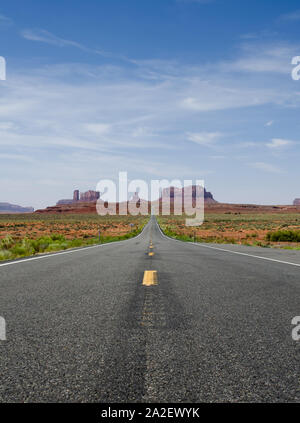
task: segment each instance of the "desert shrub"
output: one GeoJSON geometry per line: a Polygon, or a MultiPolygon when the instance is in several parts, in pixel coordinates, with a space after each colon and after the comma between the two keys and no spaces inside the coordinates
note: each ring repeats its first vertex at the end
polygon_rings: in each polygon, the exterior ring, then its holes
{"type": "Polygon", "coordinates": [[[300,242],[300,231],[286,230],[280,230],[273,232],[269,232],[266,237],[267,241],[276,242],[300,242]]]}
{"type": "Polygon", "coordinates": [[[19,244],[16,245],[10,249],[10,251],[14,256],[15,257],[21,257],[25,256],[30,255],[25,247],[19,244]]]}
{"type": "Polygon", "coordinates": [[[226,243],[231,244],[236,244],[236,240],[233,238],[229,238],[225,237],[224,239],[226,243]]]}
{"type": "Polygon", "coordinates": [[[75,240],[71,240],[69,243],[69,246],[72,247],[80,247],[82,244],[82,240],[78,239],[73,239],[75,240]]]}
{"type": "Polygon", "coordinates": [[[8,260],[12,258],[13,258],[13,254],[10,251],[6,250],[0,250],[0,260],[8,260]]]}
{"type": "Polygon", "coordinates": [[[32,245],[34,249],[35,253],[39,253],[44,252],[53,241],[51,237],[49,237],[45,236],[32,241],[32,245]]]}
{"type": "Polygon", "coordinates": [[[59,234],[55,233],[57,234],[53,234],[52,233],[51,238],[53,241],[58,241],[63,242],[65,241],[65,237],[61,234],[59,234]]]}
{"type": "Polygon", "coordinates": [[[261,242],[262,241],[254,241],[252,245],[255,246],[266,248],[269,248],[270,246],[270,244],[261,242]]]}
{"type": "Polygon", "coordinates": [[[69,242],[53,242],[49,244],[46,249],[47,252],[53,251],[64,250],[70,247],[68,243],[69,242]]]}
{"type": "Polygon", "coordinates": [[[31,248],[31,240],[25,237],[25,238],[22,239],[21,243],[22,247],[29,248],[31,248]]]}
{"type": "Polygon", "coordinates": [[[0,248],[4,249],[8,249],[12,247],[14,243],[13,238],[9,235],[6,236],[6,237],[2,239],[0,244],[0,248]]]}

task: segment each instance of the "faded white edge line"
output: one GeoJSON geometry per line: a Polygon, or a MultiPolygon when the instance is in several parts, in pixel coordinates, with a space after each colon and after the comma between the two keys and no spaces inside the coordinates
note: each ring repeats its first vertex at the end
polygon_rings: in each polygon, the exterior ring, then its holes
{"type": "Polygon", "coordinates": [[[276,259],[274,259],[266,257],[258,256],[246,253],[239,252],[228,250],[222,248],[209,246],[201,244],[198,244],[192,243],[193,245],[205,248],[209,248],[212,249],[226,252],[234,254],[242,255],[251,257],[259,259],[264,260],[286,264],[295,266],[300,267],[300,264],[294,263],[276,259]]]}
{"type": "MultiPolygon", "coordinates": [[[[277,262],[277,263],[286,264],[298,267],[300,267],[300,264],[270,258],[254,255],[246,253],[238,252],[216,247],[190,242],[188,245],[193,245],[199,247],[207,248],[221,251],[234,254],[246,256],[255,258],[268,261],[277,262]]],[[[182,243],[184,243],[184,241],[178,240],[165,235],[162,231],[157,221],[156,219],[156,221],[157,225],[162,236],[170,240],[182,243]]]]}
{"type": "Polygon", "coordinates": [[[9,262],[0,264],[0,267],[2,267],[21,263],[52,257],[65,254],[69,254],[94,248],[102,247],[119,244],[128,241],[135,240],[140,236],[141,236],[149,222],[144,226],[144,227],[140,233],[136,236],[132,238],[125,240],[111,242],[103,244],[99,244],[91,246],[74,249],[68,251],[64,251],[60,252],[47,254],[42,256],[35,257],[31,257],[26,259],[22,259],[9,262]]]}

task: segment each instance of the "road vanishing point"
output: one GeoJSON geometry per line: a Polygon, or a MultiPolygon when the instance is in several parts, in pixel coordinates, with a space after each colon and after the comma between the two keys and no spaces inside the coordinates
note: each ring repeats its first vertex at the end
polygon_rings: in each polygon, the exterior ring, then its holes
{"type": "Polygon", "coordinates": [[[0,264],[0,314],[6,321],[6,341],[0,341],[0,402],[300,402],[299,378],[300,342],[293,341],[291,319],[300,314],[300,252],[233,245],[193,244],[169,239],[162,233],[153,215],[140,235],[127,241],[86,248],[0,264]]]}

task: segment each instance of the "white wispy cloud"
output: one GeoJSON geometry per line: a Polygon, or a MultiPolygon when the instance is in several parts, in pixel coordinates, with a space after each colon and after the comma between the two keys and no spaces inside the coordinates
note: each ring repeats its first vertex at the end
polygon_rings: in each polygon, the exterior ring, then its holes
{"type": "Polygon", "coordinates": [[[274,121],[272,120],[270,121],[269,121],[265,123],[265,127],[269,127],[273,125],[274,121]]]}
{"type": "Polygon", "coordinates": [[[246,43],[242,45],[240,57],[230,62],[224,62],[221,66],[224,71],[233,72],[271,73],[288,74],[291,70],[290,63],[291,59],[299,47],[299,45],[292,45],[287,43],[265,44],[255,42],[253,43],[246,43]]]}
{"type": "Polygon", "coordinates": [[[10,18],[2,14],[0,14],[0,29],[1,27],[4,28],[10,26],[13,24],[13,20],[10,18]]]}
{"type": "Polygon", "coordinates": [[[274,138],[270,141],[272,142],[267,143],[266,146],[272,149],[278,149],[294,144],[294,141],[289,140],[285,139],[278,138],[274,138]]]}
{"type": "Polygon", "coordinates": [[[147,137],[151,137],[156,136],[155,132],[150,128],[142,126],[138,126],[133,130],[132,135],[134,138],[147,137]]]}
{"type": "Polygon", "coordinates": [[[244,34],[241,35],[240,38],[246,40],[252,40],[266,38],[274,37],[278,35],[278,34],[276,31],[268,30],[265,29],[257,32],[253,32],[244,34]]]}
{"type": "Polygon", "coordinates": [[[216,82],[199,80],[196,84],[195,80],[192,84],[196,87],[193,92],[193,96],[184,97],[181,101],[181,107],[188,110],[202,112],[216,110],[222,110],[262,105],[274,101],[275,97],[279,100],[282,94],[266,87],[258,88],[255,87],[251,89],[247,85],[241,86],[233,80],[228,81],[223,84],[216,82]]]}
{"type": "Polygon", "coordinates": [[[282,170],[275,166],[271,164],[263,162],[253,162],[255,163],[251,163],[250,165],[255,168],[266,172],[275,173],[282,173],[282,170]]]}
{"type": "Polygon", "coordinates": [[[108,58],[122,60],[130,63],[134,63],[134,61],[126,57],[126,56],[114,54],[97,48],[90,48],[83,44],[76,41],[63,38],[56,35],[43,29],[23,29],[20,34],[23,38],[30,41],[41,42],[59,47],[61,48],[66,47],[70,47],[78,49],[84,52],[99,55],[108,58]]]}
{"type": "Polygon", "coordinates": [[[97,135],[101,135],[106,134],[110,131],[111,125],[106,124],[102,123],[88,123],[84,124],[84,126],[85,129],[93,134],[97,135]]]}
{"type": "Polygon", "coordinates": [[[289,21],[296,21],[300,20],[300,10],[295,10],[295,11],[285,14],[281,15],[280,19],[282,20],[289,21]]]}
{"type": "Polygon", "coordinates": [[[62,38],[59,37],[45,30],[41,29],[35,30],[30,29],[26,29],[21,31],[22,37],[28,40],[33,41],[42,42],[60,47],[74,47],[83,51],[93,53],[102,54],[106,54],[103,51],[89,48],[78,42],[62,38]]]}
{"type": "MultiPolygon", "coordinates": [[[[300,106],[300,96],[295,96],[294,84],[290,87],[280,72],[275,73],[274,79],[270,81],[269,74],[263,72],[258,84],[257,71],[253,71],[253,78],[237,78],[235,73],[230,71],[230,61],[225,71],[222,63],[202,64],[190,66],[176,61],[135,61],[136,66],[110,65],[58,64],[41,68],[33,68],[18,74],[11,73],[1,93],[0,104],[0,154],[17,155],[16,165],[3,159],[2,169],[6,177],[1,180],[3,187],[5,178],[11,179],[10,190],[6,190],[8,200],[18,189],[17,181],[21,181],[22,195],[32,199],[32,180],[53,180],[56,185],[49,194],[49,199],[57,200],[57,185],[69,191],[78,185],[83,189],[91,188],[98,177],[112,177],[122,168],[134,174],[140,172],[159,177],[190,177],[193,170],[198,178],[212,171],[206,164],[209,158],[198,157],[196,167],[189,164],[196,158],[183,152],[189,143],[182,143],[182,134],[186,134],[186,139],[196,144],[217,149],[218,156],[211,156],[211,160],[219,158],[225,153],[229,157],[231,147],[224,134],[228,137],[228,128],[240,122],[239,109],[247,108],[247,117],[253,107],[259,106],[263,117],[262,124],[270,118],[269,109],[266,115],[262,105],[284,107],[291,105],[300,106]],[[27,155],[33,159],[34,166],[21,159],[25,146],[27,155]],[[24,175],[27,179],[27,189],[25,185],[24,175]],[[222,115],[222,110],[231,112],[222,115]],[[180,155],[175,149],[182,149],[180,155]],[[218,142],[224,136],[224,142],[218,142]]],[[[254,167],[269,172],[279,173],[280,169],[268,163],[270,152],[274,155],[280,149],[274,146],[267,150],[266,141],[252,144],[260,147],[263,155],[257,163],[251,149],[245,151],[244,163],[254,162],[254,167]]],[[[60,47],[86,48],[80,44],[49,37],[45,34],[27,33],[28,39],[40,38],[60,47]]],[[[242,59],[248,55],[253,59],[253,52],[244,50],[242,59]]],[[[252,134],[240,132],[240,136],[247,140],[252,134]]]]}
{"type": "Polygon", "coordinates": [[[200,145],[206,146],[210,146],[214,144],[216,140],[220,139],[223,135],[222,133],[218,132],[201,132],[199,133],[187,133],[187,138],[188,140],[200,145]]]}
{"type": "Polygon", "coordinates": [[[226,156],[222,155],[213,155],[208,157],[211,159],[214,160],[222,160],[226,159],[226,156]]]}
{"type": "Polygon", "coordinates": [[[19,160],[27,162],[33,162],[33,161],[32,157],[26,155],[18,154],[10,154],[0,153],[0,159],[7,160],[16,161],[14,160],[19,160]]]}
{"type": "Polygon", "coordinates": [[[248,141],[250,142],[246,141],[245,142],[241,142],[236,145],[239,147],[246,148],[253,147],[257,147],[258,145],[258,143],[256,142],[248,141]]]}
{"type": "Polygon", "coordinates": [[[15,124],[12,122],[1,122],[0,120],[0,131],[5,130],[10,130],[15,128],[15,124]]]}

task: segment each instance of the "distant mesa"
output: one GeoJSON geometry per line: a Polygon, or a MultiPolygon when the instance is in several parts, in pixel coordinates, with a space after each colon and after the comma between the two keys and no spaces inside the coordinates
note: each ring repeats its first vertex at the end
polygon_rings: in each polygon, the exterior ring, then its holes
{"type": "MultiPolygon", "coordinates": [[[[207,213],[243,214],[246,213],[281,213],[285,212],[292,213],[299,212],[300,202],[300,198],[295,199],[293,205],[269,205],[247,204],[233,204],[216,202],[211,192],[198,185],[192,185],[184,188],[170,187],[161,190],[159,198],[151,203],[140,198],[137,192],[133,194],[127,203],[136,203],[137,207],[144,205],[145,201],[148,205],[148,210],[151,211],[151,206],[162,212],[161,206],[164,202],[170,201],[171,214],[174,209],[176,199],[182,198],[182,200],[186,199],[190,204],[190,200],[195,207],[195,200],[197,195],[204,193],[205,209],[207,213]]],[[[36,213],[70,214],[75,213],[85,214],[86,213],[97,213],[96,208],[97,199],[101,198],[101,193],[90,190],[86,192],[80,193],[79,190],[74,190],[72,199],[65,199],[58,201],[56,205],[45,208],[47,209],[36,210],[36,213]]],[[[120,208],[120,204],[116,202],[116,211],[118,215],[120,208]]],[[[3,213],[0,208],[0,213],[3,213]]],[[[31,208],[26,209],[31,210],[31,208]]]]}
{"type": "Polygon", "coordinates": [[[74,190],[73,195],[73,199],[62,199],[57,202],[56,205],[61,205],[72,204],[78,202],[92,202],[97,201],[100,197],[100,193],[97,191],[90,190],[86,192],[80,193],[79,190],[74,190]]]}
{"type": "MultiPolygon", "coordinates": [[[[191,199],[195,200],[198,196],[199,199],[202,193],[203,195],[203,187],[202,187],[198,185],[193,185],[191,186],[185,187],[181,189],[182,188],[174,187],[169,187],[162,190],[161,200],[162,198],[162,200],[166,199],[166,200],[170,198],[171,200],[175,198],[182,198],[182,202],[183,202],[185,197],[187,201],[191,199]]],[[[204,187],[204,199],[205,203],[216,203],[216,201],[213,197],[212,193],[207,191],[204,187]]]]}
{"type": "Polygon", "coordinates": [[[296,198],[293,203],[294,206],[300,206],[300,198],[296,198]]]}
{"type": "Polygon", "coordinates": [[[58,201],[57,201],[56,205],[63,205],[72,204],[73,202],[73,200],[71,199],[62,199],[58,201]]]}
{"type": "Polygon", "coordinates": [[[1,204],[0,202],[0,213],[3,214],[9,214],[26,213],[30,213],[34,212],[34,208],[32,207],[24,207],[17,205],[2,202],[1,204]]]}
{"type": "Polygon", "coordinates": [[[88,191],[80,194],[80,199],[75,201],[88,202],[92,202],[97,201],[100,197],[100,192],[91,190],[88,191]]]}
{"type": "MultiPolygon", "coordinates": [[[[204,188],[194,185],[184,188],[170,187],[166,188],[161,191],[161,199],[164,200],[171,199],[171,201],[175,198],[186,198],[188,201],[190,198],[195,199],[198,194],[199,196],[204,188]]],[[[90,190],[86,192],[80,193],[79,190],[74,190],[73,195],[73,199],[62,199],[57,202],[56,205],[62,205],[73,204],[79,202],[96,202],[100,197],[100,192],[96,191],[90,190]]],[[[215,203],[216,201],[211,193],[204,189],[204,199],[206,203],[215,203]]],[[[138,201],[139,199],[138,193],[134,193],[134,194],[130,200],[131,202],[138,201]]]]}
{"type": "MultiPolygon", "coordinates": [[[[100,192],[91,190],[81,193],[77,189],[73,191],[73,199],[62,199],[57,202],[55,206],[50,206],[45,209],[37,210],[36,213],[96,213],[96,202],[101,196],[100,192]]],[[[203,188],[195,185],[184,188],[170,187],[161,190],[161,194],[159,199],[152,203],[161,206],[162,202],[170,200],[171,208],[174,203],[174,199],[182,197],[181,198],[188,201],[192,200],[192,203],[195,204],[196,195],[203,194],[203,188]]],[[[136,202],[138,208],[142,203],[146,202],[150,212],[150,203],[140,198],[137,192],[132,195],[127,204],[136,202]]],[[[206,204],[218,204],[216,200],[214,199],[212,194],[204,189],[204,199],[206,204]]],[[[119,203],[116,204],[117,214],[119,209],[119,203]]]]}

